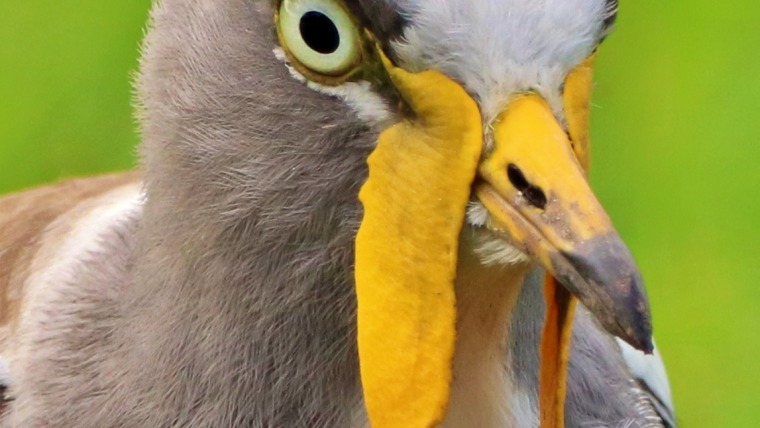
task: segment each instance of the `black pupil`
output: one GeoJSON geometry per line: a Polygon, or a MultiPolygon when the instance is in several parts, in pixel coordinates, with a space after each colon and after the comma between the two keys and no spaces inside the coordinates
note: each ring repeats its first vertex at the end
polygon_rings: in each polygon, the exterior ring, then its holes
{"type": "Polygon", "coordinates": [[[303,15],[300,21],[300,29],[301,35],[306,44],[312,49],[322,54],[330,54],[335,52],[340,46],[340,37],[338,29],[330,18],[322,13],[317,11],[310,11],[303,15]]]}

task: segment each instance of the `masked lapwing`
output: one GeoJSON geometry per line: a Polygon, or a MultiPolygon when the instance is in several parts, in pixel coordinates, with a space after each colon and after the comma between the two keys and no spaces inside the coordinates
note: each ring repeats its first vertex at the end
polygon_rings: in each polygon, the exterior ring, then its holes
{"type": "Polygon", "coordinates": [[[653,343],[649,305],[637,267],[588,184],[589,150],[588,117],[594,59],[616,16],[616,0],[164,0],[154,5],[137,81],[137,110],[143,136],[139,172],[67,182],[0,199],[0,379],[6,389],[2,427],[525,427],[652,427],[673,425],[673,410],[667,378],[653,343]]]}

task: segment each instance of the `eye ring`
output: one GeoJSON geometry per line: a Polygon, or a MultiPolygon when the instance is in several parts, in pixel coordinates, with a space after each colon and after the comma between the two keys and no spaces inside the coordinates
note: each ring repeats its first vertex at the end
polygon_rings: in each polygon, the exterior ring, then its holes
{"type": "Polygon", "coordinates": [[[278,33],[283,48],[299,70],[333,79],[348,75],[360,64],[362,57],[362,44],[358,27],[345,7],[337,0],[283,0],[280,4],[276,17],[278,33]]]}

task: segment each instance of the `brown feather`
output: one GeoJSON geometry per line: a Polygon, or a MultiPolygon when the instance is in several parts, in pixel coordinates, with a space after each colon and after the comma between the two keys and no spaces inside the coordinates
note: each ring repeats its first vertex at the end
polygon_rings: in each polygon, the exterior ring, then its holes
{"type": "Polygon", "coordinates": [[[2,332],[8,330],[3,328],[8,326],[12,330],[16,324],[20,306],[21,289],[24,279],[28,276],[30,264],[44,239],[52,239],[46,235],[49,225],[60,216],[70,211],[84,202],[115,188],[138,180],[140,175],[138,171],[97,177],[71,180],[10,195],[0,199],[0,351],[4,340],[2,332]]]}

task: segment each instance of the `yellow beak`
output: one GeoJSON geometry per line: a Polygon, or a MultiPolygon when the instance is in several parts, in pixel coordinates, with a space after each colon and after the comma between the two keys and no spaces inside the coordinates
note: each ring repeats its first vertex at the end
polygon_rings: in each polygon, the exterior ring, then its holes
{"type": "MultiPolygon", "coordinates": [[[[373,428],[434,427],[444,419],[449,397],[456,332],[456,299],[454,288],[460,232],[465,221],[466,206],[474,197],[482,203],[491,215],[490,230],[538,261],[597,316],[604,327],[642,350],[651,350],[651,328],[647,300],[631,256],[588,186],[578,155],[586,149],[573,151],[569,139],[545,101],[536,95],[524,95],[511,102],[493,125],[493,149],[484,154],[483,122],[476,103],[461,86],[439,72],[408,73],[383,58],[384,69],[414,115],[383,132],[369,161],[369,177],[360,194],[365,214],[356,239],[356,278],[359,358],[366,406],[373,428]]],[[[579,121],[568,118],[571,133],[579,121]]]]}
{"type": "Polygon", "coordinates": [[[648,304],[641,278],[630,253],[614,229],[611,222],[587,183],[584,172],[572,149],[567,133],[561,128],[547,103],[537,95],[526,95],[513,100],[494,125],[494,149],[479,166],[480,181],[475,184],[475,193],[491,215],[493,230],[537,260],[592,312],[607,330],[642,350],[651,351],[651,327],[648,304]]]}

